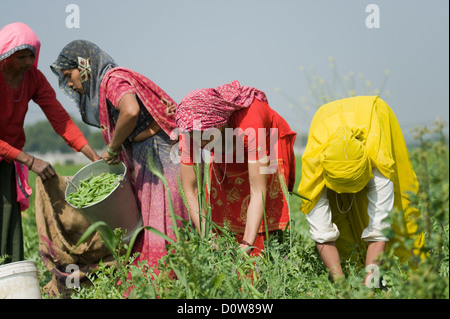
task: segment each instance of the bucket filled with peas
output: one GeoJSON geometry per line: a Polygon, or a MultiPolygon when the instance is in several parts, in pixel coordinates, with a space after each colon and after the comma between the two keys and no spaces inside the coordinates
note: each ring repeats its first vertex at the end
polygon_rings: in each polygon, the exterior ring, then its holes
{"type": "Polygon", "coordinates": [[[75,208],[92,224],[98,221],[104,221],[112,230],[119,228],[125,231],[123,241],[127,242],[132,236],[135,230],[142,226],[142,218],[129,180],[127,174],[127,169],[123,162],[113,165],[108,165],[104,160],[99,160],[83,167],[68,181],[65,193],[65,198],[68,204],[75,208]]]}

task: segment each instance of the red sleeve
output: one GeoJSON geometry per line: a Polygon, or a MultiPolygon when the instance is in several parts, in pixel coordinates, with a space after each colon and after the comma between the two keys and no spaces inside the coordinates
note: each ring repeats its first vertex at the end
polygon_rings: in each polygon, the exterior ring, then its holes
{"type": "Polygon", "coordinates": [[[179,142],[178,144],[180,148],[180,163],[187,165],[192,165],[195,163],[201,163],[202,151],[201,147],[198,142],[198,141],[191,138],[189,133],[181,133],[179,136],[179,142]]]}
{"type": "Polygon", "coordinates": [[[11,146],[11,145],[6,142],[2,140],[0,140],[0,158],[2,158],[8,162],[10,162],[14,161],[20,152],[20,150],[11,146]]]}
{"type": "Polygon", "coordinates": [[[181,164],[182,163],[186,165],[193,165],[193,160],[192,155],[189,149],[187,149],[186,137],[184,134],[180,134],[179,137],[180,157],[181,164]]]}
{"type": "Polygon", "coordinates": [[[72,120],[67,112],[56,98],[56,94],[55,92],[43,74],[38,70],[36,70],[36,80],[38,84],[35,92],[32,97],[33,101],[40,106],[56,133],[61,136],[70,147],[79,152],[81,148],[88,143],[82,132],[79,129],[72,120]]]}
{"type": "Polygon", "coordinates": [[[271,117],[267,103],[265,103],[255,99],[249,107],[238,111],[234,119],[233,119],[235,127],[237,127],[241,136],[237,141],[243,141],[244,150],[248,153],[248,162],[254,162],[263,158],[267,155],[267,140],[270,133],[271,125],[271,117]]]}

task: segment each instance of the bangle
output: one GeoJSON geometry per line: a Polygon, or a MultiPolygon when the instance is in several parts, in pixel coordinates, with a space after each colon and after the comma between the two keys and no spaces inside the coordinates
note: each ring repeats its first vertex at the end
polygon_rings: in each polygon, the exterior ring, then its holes
{"type": "Polygon", "coordinates": [[[34,163],[35,158],[33,155],[32,157],[31,163],[28,167],[28,169],[31,169],[34,163]]]}
{"type": "Polygon", "coordinates": [[[242,244],[250,247],[253,246],[253,245],[246,241],[242,239],[240,242],[240,244],[242,244]]]}
{"type": "Polygon", "coordinates": [[[108,154],[115,157],[119,155],[121,153],[119,152],[113,152],[109,147],[109,145],[106,146],[106,152],[107,150],[108,154]]]}

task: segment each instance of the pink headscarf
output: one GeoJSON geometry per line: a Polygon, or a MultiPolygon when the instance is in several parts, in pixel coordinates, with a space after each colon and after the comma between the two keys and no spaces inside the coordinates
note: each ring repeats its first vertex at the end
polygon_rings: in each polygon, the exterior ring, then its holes
{"type": "Polygon", "coordinates": [[[16,52],[25,49],[29,49],[34,53],[35,57],[34,61],[33,66],[37,68],[38,64],[38,60],[40,48],[40,42],[37,36],[31,28],[24,23],[16,22],[17,23],[12,23],[5,26],[0,30],[0,61],[7,58],[16,52]]]}
{"type": "Polygon", "coordinates": [[[230,83],[220,86],[216,88],[200,89],[192,91],[184,97],[178,106],[176,112],[176,121],[177,125],[180,130],[189,132],[193,130],[206,130],[210,128],[219,128],[225,125],[232,113],[242,108],[250,106],[255,98],[264,102],[268,102],[265,93],[252,87],[242,86],[237,80],[230,83]],[[196,125],[199,123],[201,126],[196,125]]]}

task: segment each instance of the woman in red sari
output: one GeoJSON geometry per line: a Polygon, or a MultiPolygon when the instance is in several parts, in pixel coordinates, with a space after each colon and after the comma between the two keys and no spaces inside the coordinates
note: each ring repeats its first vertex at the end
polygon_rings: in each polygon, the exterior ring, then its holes
{"type": "Polygon", "coordinates": [[[212,221],[219,226],[228,226],[230,230],[237,233],[236,237],[242,249],[254,255],[258,255],[264,247],[265,233],[287,228],[289,220],[288,200],[284,195],[283,188],[291,192],[295,181],[295,161],[293,146],[296,135],[290,128],[287,122],[269,106],[265,94],[257,89],[240,85],[237,80],[216,88],[195,90],[188,94],[177,107],[176,115],[177,125],[181,133],[180,143],[181,149],[181,180],[189,206],[191,218],[200,231],[200,220],[196,174],[193,164],[199,160],[195,155],[199,146],[211,151],[210,174],[211,187],[209,197],[211,208],[212,221]]]}
{"type": "Polygon", "coordinates": [[[28,104],[31,99],[39,105],[57,134],[61,136],[69,146],[76,151],[80,151],[92,161],[100,158],[90,146],[82,133],[56,98],[55,92],[43,74],[37,69],[39,54],[40,42],[35,33],[26,25],[22,23],[12,23],[0,29],[0,198],[4,199],[0,207],[0,256],[7,255],[6,262],[18,261],[23,259],[23,238],[20,212],[28,208],[31,189],[28,185],[28,171],[31,170],[44,180],[50,178],[56,174],[50,163],[22,151],[25,144],[24,120],[28,110],[28,104]]]}

